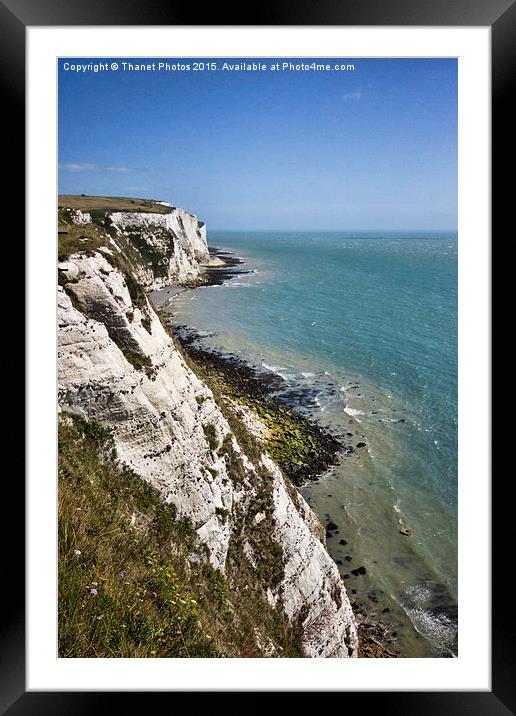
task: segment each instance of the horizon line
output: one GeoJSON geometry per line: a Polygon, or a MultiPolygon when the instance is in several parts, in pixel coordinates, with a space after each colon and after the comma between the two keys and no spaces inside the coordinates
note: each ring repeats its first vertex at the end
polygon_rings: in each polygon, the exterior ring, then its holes
{"type": "Polygon", "coordinates": [[[258,231],[313,232],[317,231],[322,232],[349,232],[353,231],[360,232],[377,232],[381,231],[388,232],[401,232],[405,233],[418,232],[439,232],[458,233],[458,228],[437,228],[433,229],[421,228],[412,228],[408,229],[396,228],[337,228],[333,229],[323,228],[270,228],[265,229],[253,228],[247,228],[207,227],[207,234],[211,231],[258,231]]]}

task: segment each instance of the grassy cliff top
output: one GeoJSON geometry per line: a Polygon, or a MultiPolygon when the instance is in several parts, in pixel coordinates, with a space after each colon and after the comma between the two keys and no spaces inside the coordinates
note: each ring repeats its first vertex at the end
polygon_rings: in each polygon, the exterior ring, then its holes
{"type": "Polygon", "coordinates": [[[68,209],[79,209],[86,212],[98,210],[109,212],[121,211],[132,212],[155,213],[166,214],[171,212],[172,207],[164,205],[155,200],[141,199],[137,198],[123,197],[89,196],[83,195],[59,195],[58,200],[58,207],[68,209]]]}

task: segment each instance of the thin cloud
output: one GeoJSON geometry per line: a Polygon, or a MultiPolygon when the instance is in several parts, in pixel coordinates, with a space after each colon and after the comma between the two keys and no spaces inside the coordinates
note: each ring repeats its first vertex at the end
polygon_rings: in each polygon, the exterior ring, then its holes
{"type": "Polygon", "coordinates": [[[347,93],[342,96],[343,101],[360,100],[363,96],[361,92],[359,91],[355,91],[353,92],[347,93]]]}
{"type": "Polygon", "coordinates": [[[86,163],[59,163],[59,169],[65,171],[76,172],[89,171],[97,169],[97,165],[86,163]]]}
{"type": "Polygon", "coordinates": [[[73,172],[94,171],[124,172],[131,171],[127,166],[104,166],[88,163],[59,163],[59,169],[65,171],[73,172]]]}

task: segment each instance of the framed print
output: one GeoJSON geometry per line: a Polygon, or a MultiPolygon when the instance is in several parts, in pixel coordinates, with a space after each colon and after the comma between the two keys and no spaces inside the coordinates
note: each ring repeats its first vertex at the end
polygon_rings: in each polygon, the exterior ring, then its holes
{"type": "MultiPolygon", "coordinates": [[[[514,652],[504,617],[503,586],[491,585],[491,570],[501,573],[507,533],[499,491],[491,489],[490,306],[491,229],[507,209],[505,185],[490,196],[491,166],[495,177],[505,154],[489,137],[509,142],[507,110],[515,8],[511,3],[442,5],[369,3],[353,8],[276,9],[241,23],[205,16],[206,24],[190,24],[188,13],[159,5],[2,3],[3,77],[13,131],[20,134],[26,112],[27,357],[26,612],[18,591],[4,629],[3,710],[15,714],[50,708],[59,713],[90,711],[114,692],[208,691],[334,691],[379,701],[398,713],[509,713],[514,652]],[[496,511],[491,534],[491,499],[496,511]]],[[[13,576],[24,560],[14,544],[6,559],[13,576]]]]}

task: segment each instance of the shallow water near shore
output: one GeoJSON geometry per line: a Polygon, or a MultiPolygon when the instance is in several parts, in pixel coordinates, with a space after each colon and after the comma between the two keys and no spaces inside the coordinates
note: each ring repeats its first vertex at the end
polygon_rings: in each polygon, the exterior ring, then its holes
{"type": "Polygon", "coordinates": [[[175,324],[186,324],[204,333],[203,344],[239,356],[261,370],[276,372],[284,378],[281,398],[354,446],[354,451],[314,483],[306,484],[301,491],[323,522],[333,521],[337,525],[328,538],[328,549],[338,564],[350,596],[390,626],[394,646],[404,657],[449,656],[456,654],[457,543],[456,523],[457,511],[457,421],[456,324],[457,240],[453,234],[290,233],[264,232],[211,232],[208,242],[246,258],[244,268],[251,271],[219,286],[203,287],[173,295],[168,305],[175,324]],[[366,574],[352,574],[359,566],[366,566],[366,574]],[[411,535],[401,535],[401,527],[410,527],[411,535]]]}

